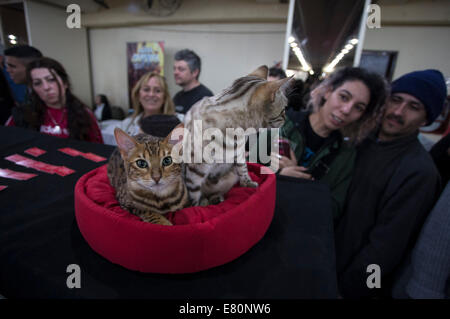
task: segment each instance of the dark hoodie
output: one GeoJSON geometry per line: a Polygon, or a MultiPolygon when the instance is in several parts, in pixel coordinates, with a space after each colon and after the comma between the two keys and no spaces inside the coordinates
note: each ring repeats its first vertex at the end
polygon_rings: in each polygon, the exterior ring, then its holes
{"type": "Polygon", "coordinates": [[[339,288],[341,295],[345,298],[359,298],[389,294],[392,278],[400,263],[413,246],[424,220],[436,201],[440,188],[440,180],[438,172],[430,156],[417,139],[417,133],[390,142],[379,142],[373,135],[359,145],[353,179],[348,192],[344,214],[336,229],[336,253],[339,288]],[[371,273],[366,270],[372,263],[381,267],[381,289],[368,289],[366,282],[371,273]]]}

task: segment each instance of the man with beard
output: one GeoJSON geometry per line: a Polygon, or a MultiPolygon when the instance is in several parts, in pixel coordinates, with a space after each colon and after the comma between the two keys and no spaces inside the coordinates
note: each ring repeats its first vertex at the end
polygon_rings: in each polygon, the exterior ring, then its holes
{"type": "Polygon", "coordinates": [[[412,248],[423,223],[438,197],[440,190],[440,176],[431,158],[417,138],[419,128],[432,123],[442,110],[446,96],[446,85],[442,73],[436,70],[424,70],[406,74],[392,83],[391,94],[386,103],[386,110],[380,126],[377,131],[363,142],[359,148],[352,183],[349,189],[343,216],[336,226],[336,254],[339,289],[341,296],[345,298],[357,298],[390,296],[392,282],[400,264],[412,248]]]}
{"type": "Polygon", "coordinates": [[[175,106],[176,112],[184,114],[190,109],[192,105],[206,96],[213,96],[213,93],[205,86],[199,82],[199,77],[201,69],[201,59],[196,53],[187,49],[178,51],[175,55],[175,59],[173,71],[174,71],[174,77],[176,84],[182,87],[182,90],[176,93],[173,99],[175,106]]]}

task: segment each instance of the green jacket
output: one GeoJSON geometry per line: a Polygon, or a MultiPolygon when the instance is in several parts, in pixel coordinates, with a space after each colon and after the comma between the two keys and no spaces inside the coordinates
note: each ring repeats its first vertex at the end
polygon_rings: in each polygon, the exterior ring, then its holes
{"type": "MultiPolygon", "coordinates": [[[[334,220],[337,220],[342,214],[348,188],[350,184],[356,155],[356,152],[354,148],[346,145],[340,132],[336,131],[332,133],[332,139],[321,148],[313,157],[308,168],[311,171],[314,178],[323,182],[329,186],[332,197],[332,207],[334,220]],[[332,151],[334,154],[327,158],[332,151]]],[[[280,130],[280,136],[287,138],[290,142],[291,148],[295,154],[298,162],[302,156],[305,149],[305,136],[303,132],[305,122],[309,114],[305,112],[288,112],[288,116],[284,125],[280,130]]]]}

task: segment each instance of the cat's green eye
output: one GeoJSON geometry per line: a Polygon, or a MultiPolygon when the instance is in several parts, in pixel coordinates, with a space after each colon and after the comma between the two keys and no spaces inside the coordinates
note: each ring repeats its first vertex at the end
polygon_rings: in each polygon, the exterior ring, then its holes
{"type": "Polygon", "coordinates": [[[136,161],[136,165],[140,168],[146,168],[148,167],[148,163],[144,160],[140,159],[136,161]]]}
{"type": "Polygon", "coordinates": [[[172,164],[172,160],[171,156],[169,156],[165,157],[162,161],[162,165],[164,166],[168,166],[172,164]]]}

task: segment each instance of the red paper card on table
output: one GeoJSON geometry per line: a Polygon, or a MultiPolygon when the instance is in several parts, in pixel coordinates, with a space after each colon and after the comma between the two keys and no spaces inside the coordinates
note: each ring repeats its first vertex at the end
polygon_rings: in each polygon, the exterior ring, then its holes
{"type": "Polygon", "coordinates": [[[33,165],[28,166],[28,167],[41,171],[51,174],[54,174],[59,166],[56,166],[42,162],[34,161],[35,162],[31,164],[33,165]]]}
{"type": "Polygon", "coordinates": [[[32,159],[24,158],[26,159],[21,160],[18,162],[16,162],[16,164],[30,168],[34,168],[33,166],[35,165],[36,161],[32,159]]]}
{"type": "Polygon", "coordinates": [[[92,153],[85,153],[80,156],[82,156],[87,159],[91,160],[95,162],[101,162],[106,160],[106,158],[102,157],[92,153]]]}
{"type": "Polygon", "coordinates": [[[19,172],[7,169],[0,169],[0,177],[19,180],[27,180],[36,176],[38,175],[36,174],[19,172]]]}
{"type": "Polygon", "coordinates": [[[15,154],[4,158],[14,162],[19,165],[35,169],[36,170],[51,174],[55,174],[56,173],[61,176],[65,176],[71,174],[75,171],[64,166],[57,166],[27,158],[17,154],[15,154]]]}
{"type": "Polygon", "coordinates": [[[60,166],[56,168],[55,173],[61,176],[66,176],[71,174],[75,172],[75,170],[73,170],[64,166],[60,166]]]}
{"type": "Polygon", "coordinates": [[[84,153],[75,149],[71,148],[62,148],[57,150],[59,150],[59,151],[71,156],[82,156],[84,153]]]}
{"type": "Polygon", "coordinates": [[[13,162],[17,164],[18,163],[25,160],[27,160],[29,159],[21,155],[17,154],[12,154],[14,155],[11,155],[7,157],[5,157],[5,159],[13,162]]]}
{"type": "Polygon", "coordinates": [[[46,151],[38,148],[36,147],[32,147],[34,148],[30,148],[24,151],[24,153],[31,155],[35,157],[37,157],[41,155],[46,153],[46,151]]]}

